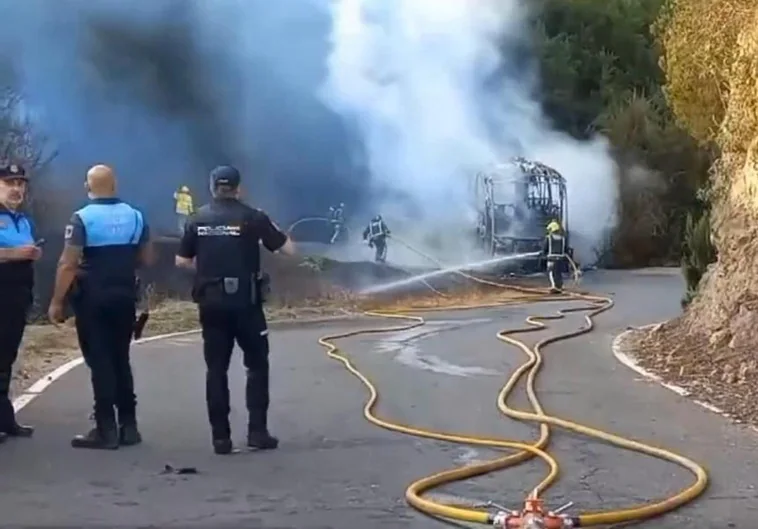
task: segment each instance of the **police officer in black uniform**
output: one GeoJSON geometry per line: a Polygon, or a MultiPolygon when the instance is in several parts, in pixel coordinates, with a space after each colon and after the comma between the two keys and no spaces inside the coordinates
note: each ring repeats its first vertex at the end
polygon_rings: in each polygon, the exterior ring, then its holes
{"type": "Polygon", "coordinates": [[[149,228],[141,212],[116,197],[116,181],[112,169],[102,164],[91,168],[87,175],[88,204],[75,212],[66,228],[64,248],[59,261],[55,289],[49,311],[49,318],[56,323],[64,320],[63,307],[67,294],[74,309],[78,339],[84,359],[90,369],[93,389],[95,427],[85,435],[76,436],[71,443],[74,448],[111,449],[140,443],[142,439],[137,427],[133,374],[130,363],[130,346],[135,318],[137,298],[136,270],[152,261],[152,251],[149,239],[149,228]]]}
{"type": "Polygon", "coordinates": [[[24,201],[27,183],[27,176],[24,168],[19,165],[0,163],[0,292],[2,296],[0,300],[0,442],[5,441],[7,437],[30,437],[33,433],[33,428],[18,424],[9,395],[13,364],[16,360],[26,324],[27,313],[33,301],[33,286],[34,280],[33,263],[42,256],[42,250],[35,244],[33,224],[30,219],[19,209],[24,201]]]}
{"type": "Polygon", "coordinates": [[[196,270],[192,297],[198,305],[204,345],[204,356],[207,367],[206,382],[206,398],[214,451],[218,454],[232,453],[228,380],[228,371],[235,341],[243,352],[243,361],[247,370],[246,403],[249,416],[247,444],[249,449],[276,449],[279,441],[269,433],[267,422],[269,402],[269,353],[268,330],[263,310],[263,303],[267,288],[267,276],[261,272],[260,243],[272,252],[294,253],[293,244],[263,211],[250,207],[239,200],[240,173],[233,166],[219,166],[210,173],[211,203],[199,208],[187,224],[176,259],[177,266],[196,270]]]}

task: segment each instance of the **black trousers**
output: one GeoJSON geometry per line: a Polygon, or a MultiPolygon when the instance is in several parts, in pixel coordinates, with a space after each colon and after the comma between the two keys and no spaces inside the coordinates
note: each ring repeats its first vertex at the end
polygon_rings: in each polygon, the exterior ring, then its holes
{"type": "Polygon", "coordinates": [[[235,309],[206,308],[201,306],[199,312],[202,331],[204,356],[207,368],[206,381],[206,394],[207,410],[214,440],[228,439],[231,434],[229,419],[230,408],[228,378],[228,372],[235,341],[243,352],[243,362],[247,372],[246,387],[246,405],[249,415],[248,432],[266,431],[267,427],[267,416],[269,404],[269,350],[268,331],[264,313],[260,306],[235,309]]]}
{"type": "Polygon", "coordinates": [[[4,298],[0,304],[0,431],[4,431],[15,424],[15,416],[13,407],[9,395],[13,366],[18,356],[18,352],[25,329],[27,313],[30,305],[31,294],[27,292],[12,293],[7,291],[3,293],[4,298]]]}
{"type": "Polygon", "coordinates": [[[386,237],[382,236],[375,238],[373,242],[375,249],[375,262],[385,262],[386,258],[387,250],[387,246],[386,237]]]}
{"type": "Polygon", "coordinates": [[[550,282],[551,288],[561,290],[563,287],[563,275],[565,268],[565,259],[559,259],[561,260],[547,261],[547,269],[548,277],[550,282]]]}
{"type": "Polygon", "coordinates": [[[133,424],[136,420],[136,400],[133,377],[130,361],[130,347],[136,311],[135,302],[129,299],[116,299],[109,303],[95,302],[84,297],[74,302],[74,308],[77,334],[83,357],[91,372],[91,378],[94,400],[94,417],[98,426],[112,427],[118,419],[119,424],[133,424]]]}

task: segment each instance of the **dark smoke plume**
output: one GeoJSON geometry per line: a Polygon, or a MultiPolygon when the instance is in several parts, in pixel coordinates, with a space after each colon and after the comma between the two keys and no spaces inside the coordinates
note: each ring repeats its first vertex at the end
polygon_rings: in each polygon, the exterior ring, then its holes
{"type": "Polygon", "coordinates": [[[113,164],[120,174],[122,195],[145,208],[155,224],[172,227],[172,193],[179,184],[188,184],[201,199],[207,197],[207,173],[215,164],[232,163],[243,171],[248,199],[269,210],[283,222],[307,214],[321,214],[334,202],[343,200],[356,209],[366,197],[360,179],[360,143],[350,138],[341,121],[316,96],[325,76],[324,63],[328,50],[329,17],[319,6],[301,0],[249,1],[152,0],[143,2],[55,0],[0,0],[0,8],[10,30],[0,36],[0,54],[12,62],[27,111],[58,150],[51,184],[79,193],[86,166],[100,162],[113,164]]]}

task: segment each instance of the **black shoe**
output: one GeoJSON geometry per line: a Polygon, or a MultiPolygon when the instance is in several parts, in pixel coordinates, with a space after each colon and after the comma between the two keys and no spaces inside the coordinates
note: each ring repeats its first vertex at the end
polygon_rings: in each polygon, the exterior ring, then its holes
{"type": "Polygon", "coordinates": [[[0,432],[0,444],[2,444],[7,440],[8,436],[4,432],[0,432]]]}
{"type": "Polygon", "coordinates": [[[247,442],[247,447],[252,450],[272,450],[277,448],[279,442],[277,438],[272,436],[267,431],[252,431],[248,433],[247,442]]]}
{"type": "Polygon", "coordinates": [[[119,441],[120,445],[125,446],[133,446],[142,443],[142,437],[138,429],[136,424],[132,423],[128,423],[121,426],[119,430],[119,441]]]}
{"type": "Polygon", "coordinates": [[[0,430],[8,437],[18,437],[27,438],[32,437],[34,432],[34,428],[30,426],[15,423],[9,428],[0,428],[0,430]]]}
{"type": "Polygon", "coordinates": [[[234,453],[233,445],[231,439],[217,439],[213,441],[213,447],[215,454],[222,455],[226,455],[234,453]]]}
{"type": "Polygon", "coordinates": [[[94,428],[84,435],[78,435],[72,439],[71,444],[73,448],[99,449],[106,450],[114,450],[119,448],[119,433],[117,428],[94,428]]]}

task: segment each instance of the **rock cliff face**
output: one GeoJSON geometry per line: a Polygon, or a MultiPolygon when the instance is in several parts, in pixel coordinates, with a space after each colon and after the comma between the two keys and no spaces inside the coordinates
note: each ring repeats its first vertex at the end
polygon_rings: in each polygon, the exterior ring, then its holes
{"type": "Polygon", "coordinates": [[[722,154],[712,174],[713,232],[719,255],[718,263],[712,266],[700,287],[700,294],[679,323],[690,333],[706,335],[712,345],[741,349],[758,345],[758,217],[758,4],[753,0],[671,0],[660,18],[659,29],[664,55],[663,65],[667,75],[667,96],[677,116],[699,141],[716,143],[722,154]]]}
{"type": "Polygon", "coordinates": [[[758,424],[758,3],[754,0],[671,0],[663,13],[658,28],[664,53],[663,65],[667,75],[667,96],[676,115],[698,140],[716,145],[721,152],[712,174],[712,233],[718,252],[718,260],[701,280],[698,295],[684,315],[649,332],[632,335],[630,343],[641,364],[669,381],[684,387],[696,397],[718,407],[736,419],[758,424]]]}

